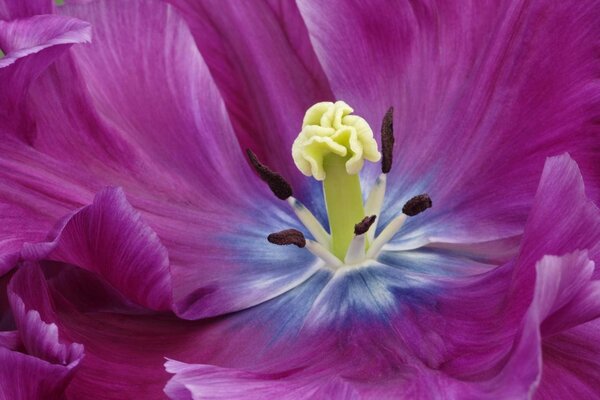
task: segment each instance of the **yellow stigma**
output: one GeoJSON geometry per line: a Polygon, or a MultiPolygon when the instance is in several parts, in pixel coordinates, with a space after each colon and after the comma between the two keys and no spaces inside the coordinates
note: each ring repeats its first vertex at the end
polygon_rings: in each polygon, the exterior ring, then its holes
{"type": "Polygon", "coordinates": [[[321,102],[314,105],[307,110],[303,121],[302,130],[292,146],[292,154],[295,164],[304,175],[311,176],[320,181],[324,180],[326,176],[326,170],[324,166],[324,158],[329,155],[337,155],[345,160],[345,169],[348,174],[355,175],[362,169],[365,159],[375,163],[381,159],[377,144],[373,137],[373,133],[369,125],[363,118],[350,114],[354,111],[349,105],[342,101],[336,102],[321,102]]]}

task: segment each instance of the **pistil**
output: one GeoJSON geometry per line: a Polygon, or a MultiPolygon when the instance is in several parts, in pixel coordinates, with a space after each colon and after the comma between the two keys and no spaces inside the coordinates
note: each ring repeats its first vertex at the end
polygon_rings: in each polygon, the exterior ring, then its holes
{"type": "Polygon", "coordinates": [[[251,164],[262,180],[266,182],[276,196],[290,205],[299,219],[315,240],[305,238],[303,233],[295,229],[288,229],[270,234],[267,241],[279,245],[294,245],[306,249],[319,258],[330,268],[337,269],[347,266],[359,267],[367,259],[377,259],[381,250],[400,230],[407,218],[416,216],[432,206],[432,202],[427,194],[416,195],[402,207],[402,214],[391,220],[375,238],[375,234],[386,191],[387,180],[386,176],[392,168],[394,140],[393,123],[393,107],[387,111],[382,121],[381,134],[383,158],[379,152],[370,127],[364,119],[352,114],[353,110],[343,101],[317,103],[308,110],[304,118],[301,132],[293,143],[292,154],[295,164],[302,173],[322,182],[330,230],[329,234],[314,215],[292,195],[292,188],[282,176],[259,161],[255,154],[248,149],[247,153],[251,164]],[[365,161],[377,162],[382,159],[381,172],[364,205],[359,175],[365,161]]]}
{"type": "Polygon", "coordinates": [[[326,172],[326,177],[323,182],[324,193],[331,232],[331,250],[334,255],[343,260],[346,254],[348,247],[354,236],[354,226],[356,222],[361,220],[365,217],[360,183],[358,174],[348,174],[345,165],[348,158],[343,158],[331,155],[324,158],[324,168],[326,172]]]}
{"type": "Polygon", "coordinates": [[[339,260],[344,260],[350,244],[354,236],[354,225],[365,217],[359,174],[366,160],[373,162],[379,161],[381,157],[371,129],[365,119],[352,114],[353,109],[341,100],[335,103],[327,102],[317,103],[308,110],[304,118],[301,132],[293,144],[292,153],[296,166],[306,175],[322,181],[330,228],[330,240],[329,249],[339,260]]]}

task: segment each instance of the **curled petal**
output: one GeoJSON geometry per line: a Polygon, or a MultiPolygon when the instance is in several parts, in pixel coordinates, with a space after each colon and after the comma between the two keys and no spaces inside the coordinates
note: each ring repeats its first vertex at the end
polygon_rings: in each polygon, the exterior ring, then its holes
{"type": "Polygon", "coordinates": [[[0,370],[0,397],[10,399],[21,400],[42,398],[47,399],[62,399],[66,388],[83,357],[83,348],[81,344],[65,341],[59,332],[58,326],[54,322],[54,317],[43,274],[36,264],[28,264],[23,266],[13,277],[9,286],[9,298],[18,330],[19,351],[15,348],[0,346],[0,359],[2,363],[0,370]]]}
{"type": "MultiPolygon", "coordinates": [[[[522,307],[531,301],[535,279],[535,263],[545,255],[561,255],[579,250],[588,250],[590,259],[597,261],[600,256],[600,211],[586,195],[583,179],[576,163],[567,154],[547,160],[526,226],[516,267],[514,273],[514,284],[511,290],[514,294],[513,301],[520,302],[522,307]]],[[[594,277],[598,276],[599,272],[593,272],[594,277]]]]}
{"type": "Polygon", "coordinates": [[[89,23],[74,18],[52,15],[41,15],[25,19],[10,21],[0,21],[0,47],[6,55],[0,59],[0,79],[4,83],[0,89],[0,128],[9,129],[23,129],[26,122],[23,117],[19,118],[24,96],[32,81],[40,75],[49,65],[74,44],[89,42],[91,37],[91,27],[89,23]]]}
{"type": "Polygon", "coordinates": [[[158,238],[155,232],[143,221],[141,216],[129,204],[122,190],[117,188],[107,188],[96,196],[93,204],[82,208],[66,218],[58,229],[49,238],[46,243],[26,244],[23,249],[23,257],[32,260],[41,260],[46,259],[73,264],[98,274],[133,301],[148,308],[158,310],[168,310],[171,306],[171,284],[169,272],[169,261],[167,251],[158,238]]]}
{"type": "Polygon", "coordinates": [[[164,391],[172,400],[221,399],[241,398],[258,400],[268,398],[292,399],[305,398],[332,398],[348,400],[357,400],[361,398],[358,391],[348,382],[341,378],[310,376],[304,376],[293,370],[280,373],[254,373],[238,370],[206,365],[191,365],[171,360],[168,360],[165,364],[166,371],[174,375],[165,387],[164,391]]]}

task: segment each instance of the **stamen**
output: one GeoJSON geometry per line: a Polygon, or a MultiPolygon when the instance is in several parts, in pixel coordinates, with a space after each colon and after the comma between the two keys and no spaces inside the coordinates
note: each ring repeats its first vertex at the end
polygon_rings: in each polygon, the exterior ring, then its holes
{"type": "Polygon", "coordinates": [[[295,229],[288,229],[268,235],[267,240],[271,243],[279,245],[289,245],[293,244],[300,248],[304,248],[306,245],[306,240],[302,232],[295,229]]]}
{"type": "Polygon", "coordinates": [[[367,258],[374,258],[385,244],[390,241],[393,237],[400,229],[408,217],[409,216],[414,216],[424,211],[432,206],[432,202],[430,198],[427,194],[421,194],[410,199],[403,207],[403,213],[394,218],[383,230],[370,246],[367,252],[367,258]]]}
{"type": "Polygon", "coordinates": [[[329,247],[330,243],[330,235],[326,231],[321,224],[311,212],[299,201],[293,197],[289,197],[287,201],[290,205],[298,218],[309,231],[318,242],[324,246],[329,247]]]}
{"type": "Polygon", "coordinates": [[[367,216],[360,222],[355,225],[354,232],[355,235],[362,235],[367,232],[376,219],[376,218],[375,214],[371,216],[367,216]]]}
{"type": "Polygon", "coordinates": [[[287,229],[282,231],[273,233],[267,236],[267,240],[271,243],[278,245],[295,245],[300,248],[305,248],[328,265],[335,267],[339,267],[343,265],[340,260],[319,243],[305,238],[302,232],[295,229],[287,229]]]}
{"type": "Polygon", "coordinates": [[[292,156],[297,167],[304,175],[313,177],[322,182],[330,230],[330,248],[332,253],[342,261],[345,257],[349,245],[353,238],[354,224],[365,217],[360,180],[358,174],[363,167],[365,161],[378,162],[381,157],[370,126],[363,118],[353,114],[353,109],[343,101],[334,102],[321,102],[309,107],[303,120],[302,129],[292,146],[292,156]]]}
{"type": "Polygon", "coordinates": [[[393,156],[394,137],[393,128],[393,107],[390,107],[384,116],[382,123],[381,131],[382,149],[382,171],[385,175],[390,172],[392,166],[393,156]]]}
{"type": "Polygon", "coordinates": [[[350,244],[344,260],[344,264],[350,265],[358,263],[365,259],[366,239],[366,235],[364,235],[369,229],[376,219],[375,215],[365,217],[362,221],[355,225],[355,229],[354,231],[355,235],[350,244]]]}
{"type": "Polygon", "coordinates": [[[343,265],[341,261],[335,256],[326,248],[317,242],[309,240],[306,240],[306,248],[314,255],[318,257],[325,262],[328,266],[339,267],[343,265]]]}
{"type": "MultiPolygon", "coordinates": [[[[366,215],[377,215],[381,214],[381,210],[383,203],[385,195],[386,189],[386,184],[387,178],[385,174],[381,174],[377,179],[374,185],[369,194],[366,202],[364,210],[366,215]]],[[[367,234],[368,235],[367,240],[370,244],[372,242],[378,225],[378,220],[375,221],[369,230],[367,234]]]]}
{"type": "Polygon", "coordinates": [[[366,255],[367,258],[374,258],[378,254],[381,249],[400,229],[406,220],[408,216],[405,214],[401,214],[394,218],[383,230],[379,235],[373,242],[369,248],[366,255]]]}
{"type": "Polygon", "coordinates": [[[255,154],[249,148],[246,151],[251,164],[262,180],[267,183],[272,192],[281,200],[285,200],[292,196],[293,192],[290,184],[279,174],[273,171],[265,165],[260,162],[255,154]]]}
{"type": "Polygon", "coordinates": [[[414,197],[409,200],[403,207],[402,212],[409,216],[414,216],[424,211],[432,206],[432,202],[428,194],[422,194],[414,197]]]}

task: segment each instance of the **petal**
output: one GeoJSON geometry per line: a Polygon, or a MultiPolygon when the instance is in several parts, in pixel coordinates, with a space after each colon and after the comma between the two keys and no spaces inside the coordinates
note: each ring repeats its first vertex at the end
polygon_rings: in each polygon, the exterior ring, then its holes
{"type": "Polygon", "coordinates": [[[342,379],[320,378],[316,376],[302,377],[294,376],[295,370],[274,374],[260,374],[205,365],[191,365],[170,360],[165,363],[166,370],[174,375],[165,387],[165,392],[172,400],[218,399],[244,398],[249,399],[279,398],[286,399],[311,398],[332,398],[348,400],[356,400],[361,398],[357,390],[350,384],[342,379]]]}
{"type": "Polygon", "coordinates": [[[544,340],[543,347],[543,370],[540,384],[535,395],[535,399],[572,398],[576,399],[597,398],[600,394],[600,390],[598,386],[600,352],[598,336],[599,320],[589,323],[544,340]]]}
{"type": "Polygon", "coordinates": [[[266,163],[289,179],[299,192],[310,182],[294,167],[290,151],[293,141],[300,131],[304,114],[309,107],[318,102],[333,98],[326,78],[310,44],[305,25],[294,2],[278,0],[241,1],[234,3],[215,1],[169,0],[181,11],[189,25],[199,48],[213,75],[226,104],[242,146],[252,148],[266,163]]]}
{"type": "MultiPolygon", "coordinates": [[[[310,297],[317,294],[326,277],[318,276],[310,283],[292,291],[293,295],[266,303],[277,303],[255,313],[256,306],[245,312],[231,314],[231,318],[218,318],[199,322],[183,321],[170,314],[152,314],[145,310],[118,303],[119,297],[112,288],[89,272],[70,266],[45,265],[49,275],[50,292],[57,311],[57,326],[71,339],[84,344],[86,351],[86,356],[69,389],[69,394],[75,398],[93,397],[100,394],[108,398],[129,398],[164,399],[162,389],[170,377],[163,369],[164,357],[191,362],[205,362],[232,367],[250,367],[261,361],[274,359],[277,354],[289,360],[289,354],[284,354],[281,347],[270,349],[268,343],[277,337],[277,330],[285,329],[279,325],[282,318],[286,321],[284,325],[292,332],[300,327],[302,319],[289,312],[300,307],[310,307],[310,297]],[[268,325],[269,329],[261,328],[268,325]]],[[[38,281],[32,280],[31,285],[31,296],[38,289],[38,281]]],[[[284,330],[280,333],[289,339],[289,335],[284,330]]],[[[287,340],[278,342],[286,344],[287,340]]]]}
{"type": "Polygon", "coordinates": [[[53,13],[54,6],[54,2],[50,0],[29,0],[25,1],[17,0],[2,0],[0,3],[0,20],[8,20],[29,17],[38,14],[49,14],[53,13]]]}
{"type": "Polygon", "coordinates": [[[512,236],[521,232],[546,157],[569,151],[582,166],[592,198],[598,199],[597,138],[598,132],[597,117],[600,111],[600,88],[597,81],[599,26],[594,23],[600,16],[600,7],[596,1],[569,1],[560,4],[547,0],[530,2],[502,1],[462,3],[434,2],[369,2],[309,1],[299,0],[299,6],[313,43],[336,96],[350,104],[373,125],[377,126],[389,106],[394,106],[396,135],[395,164],[388,179],[388,193],[380,226],[397,214],[405,200],[418,193],[428,192],[436,205],[418,221],[406,227],[427,241],[474,242],[512,236]]]}
{"type": "MultiPolygon", "coordinates": [[[[94,44],[53,65],[32,84],[28,93],[30,117],[37,127],[36,134],[24,136],[34,149],[10,141],[2,153],[6,167],[0,174],[6,181],[5,193],[6,215],[16,215],[15,224],[24,217],[28,225],[7,227],[2,239],[17,240],[15,247],[24,239],[39,240],[41,232],[69,210],[90,202],[91,195],[107,185],[124,186],[132,205],[140,211],[171,253],[176,308],[189,319],[218,314],[249,307],[284,292],[311,275],[314,257],[293,249],[279,249],[277,261],[269,255],[273,248],[264,239],[270,232],[297,225],[272,197],[243,159],[219,94],[185,24],[168,6],[156,1],[125,3],[101,1],[64,7],[59,10],[89,19],[95,26],[94,44]],[[289,256],[297,261],[291,267],[277,262],[289,256]],[[147,37],[147,42],[124,38],[147,37]],[[124,20],[124,24],[111,24],[115,20],[124,20]],[[156,60],[151,66],[143,60],[156,60]]],[[[15,257],[12,246],[6,257],[15,257]]]]}
{"type": "Polygon", "coordinates": [[[20,341],[26,354],[0,346],[0,357],[3,366],[0,370],[0,394],[3,398],[18,399],[63,399],[64,392],[83,356],[83,345],[67,342],[59,334],[57,325],[53,321],[53,313],[42,273],[36,265],[26,265],[15,274],[9,286],[9,295],[14,316],[17,324],[20,341]]]}
{"type": "Polygon", "coordinates": [[[0,380],[2,384],[0,387],[0,396],[6,399],[17,400],[43,399],[54,400],[59,400],[64,398],[64,390],[70,379],[70,371],[66,366],[52,364],[36,358],[0,347],[0,361],[3,367],[0,370],[0,380]]]}
{"type": "Polygon", "coordinates": [[[148,192],[187,204],[196,204],[231,196],[234,190],[246,193],[252,186],[248,185],[250,172],[238,146],[221,98],[184,22],[170,8],[158,1],[122,4],[110,0],[59,8],[60,12],[80,15],[94,23],[94,41],[79,52],[71,52],[47,69],[29,88],[26,103],[20,109],[27,114],[32,129],[16,129],[15,134],[39,151],[89,173],[91,184],[120,185],[132,192],[132,187],[144,187],[148,198],[148,192]],[[143,42],[121,38],[142,36],[150,38],[143,42]],[[111,24],[116,19],[123,19],[124,24],[111,24]],[[147,20],[149,24],[139,24],[140,20],[147,20]],[[142,61],[153,59],[152,65],[142,61]]]}
{"type": "Polygon", "coordinates": [[[83,346],[76,343],[65,344],[59,337],[58,326],[54,323],[55,317],[50,301],[49,295],[44,282],[45,278],[38,267],[34,264],[26,264],[12,278],[8,288],[11,306],[21,341],[28,354],[51,363],[65,365],[70,369],[75,367],[83,356],[83,346]]]}
{"type": "Polygon", "coordinates": [[[74,264],[98,274],[133,301],[151,309],[160,310],[168,310],[171,306],[171,287],[168,254],[155,233],[142,219],[140,215],[130,205],[121,189],[107,188],[96,196],[93,204],[82,208],[66,218],[56,232],[51,235],[46,243],[26,244],[23,249],[23,257],[32,260],[41,260],[46,259],[74,264]]]}
{"type": "Polygon", "coordinates": [[[38,152],[13,138],[7,137],[0,145],[0,211],[2,218],[0,229],[0,274],[14,268],[19,257],[23,242],[43,240],[58,218],[76,208],[92,200],[94,192],[88,188],[92,180],[90,176],[38,152]]]}
{"type": "MultiPolygon", "coordinates": [[[[168,186],[161,190],[160,197],[176,197],[178,207],[146,200],[147,193],[132,194],[132,202],[138,208],[149,211],[148,221],[168,248],[172,264],[174,299],[178,313],[186,318],[200,318],[242,309],[278,295],[307,278],[313,271],[314,257],[294,249],[278,249],[273,257],[274,248],[263,239],[271,232],[298,225],[271,200],[271,195],[255,176],[241,156],[238,145],[219,94],[186,26],[169,7],[158,2],[129,2],[125,6],[118,2],[105,1],[72,6],[64,11],[95,23],[95,44],[73,54],[81,70],[96,108],[109,117],[111,123],[124,132],[128,141],[144,152],[142,160],[151,159],[149,171],[157,171],[168,186]],[[149,41],[125,40],[121,38],[147,37],[149,31],[160,32],[149,41]],[[144,60],[157,58],[158,53],[166,62],[148,64],[144,60]],[[290,266],[280,263],[282,259],[295,260],[290,266]],[[114,19],[129,21],[122,24],[111,24],[114,19]]],[[[161,183],[152,172],[150,190],[161,183]]],[[[57,137],[52,137],[52,146],[56,146],[57,137]]]]}
{"type": "MultiPolygon", "coordinates": [[[[46,132],[36,139],[35,147],[60,158],[67,157],[77,164],[83,164],[94,156],[93,148],[102,156],[99,161],[118,164],[127,168],[123,173],[139,175],[150,190],[159,189],[172,195],[195,203],[202,197],[203,202],[230,197],[232,188],[242,193],[247,188],[248,168],[234,134],[219,93],[184,21],[167,5],[159,1],[135,2],[123,2],[106,0],[60,7],[60,12],[89,21],[94,25],[94,42],[71,53],[76,69],[80,74],[79,81],[89,92],[89,104],[113,130],[112,134],[122,138],[122,143],[109,136],[96,136],[93,131],[85,129],[80,144],[72,133],[81,129],[62,129],[51,117],[62,109],[43,111],[39,101],[37,107],[51,132],[46,132]],[[115,148],[119,160],[102,148],[107,145],[115,148]],[[140,42],[139,37],[148,38],[140,42]],[[116,25],[115,20],[123,21],[116,25]]],[[[49,95],[70,99],[68,105],[75,109],[77,104],[64,90],[51,90],[49,95]]],[[[52,82],[41,82],[38,89],[40,100],[49,97],[45,85],[52,82]]],[[[67,80],[65,68],[58,73],[60,79],[67,80]]]]}
{"type": "Polygon", "coordinates": [[[14,331],[0,331],[0,348],[2,347],[11,350],[16,350],[21,344],[18,332],[14,331]]]}
{"type": "Polygon", "coordinates": [[[586,197],[583,180],[576,163],[567,155],[550,158],[546,163],[525,229],[525,233],[522,240],[520,255],[514,273],[515,284],[512,290],[519,295],[520,300],[527,305],[530,301],[536,273],[532,267],[540,258],[547,254],[561,255],[583,249],[588,250],[590,259],[597,261],[600,254],[600,211],[591,200],[586,197]]]}
{"type": "MultiPolygon", "coordinates": [[[[524,393],[533,394],[542,379],[542,360],[544,360],[543,367],[545,371],[546,349],[542,342],[542,322],[575,296],[577,291],[588,282],[594,265],[587,257],[587,252],[576,252],[562,257],[548,256],[541,259],[536,265],[537,275],[533,300],[528,309],[508,360],[502,371],[495,379],[497,385],[505,385],[509,388],[519,389],[524,393]]],[[[562,381],[559,386],[564,386],[566,382],[562,381]]]]}
{"type": "Polygon", "coordinates": [[[13,21],[0,21],[0,47],[6,54],[0,61],[0,80],[4,82],[0,90],[0,128],[7,130],[19,128],[23,129],[23,119],[19,117],[20,108],[30,84],[36,78],[57,58],[70,48],[73,44],[89,42],[91,35],[91,26],[86,22],[73,18],[50,15],[44,15],[13,21]]]}
{"type": "MultiPolygon", "coordinates": [[[[548,254],[563,255],[586,250],[586,256],[593,260],[598,254],[598,236],[600,232],[600,213],[594,204],[586,197],[582,179],[576,164],[568,155],[548,159],[545,166],[521,242],[519,253],[514,260],[480,277],[468,278],[474,282],[461,288],[445,288],[438,297],[439,308],[448,319],[450,324],[458,323],[450,332],[458,332],[444,339],[446,343],[453,343],[458,346],[452,360],[446,363],[446,372],[460,376],[477,374],[479,360],[499,362],[508,352],[515,335],[532,304],[536,290],[540,291],[545,275],[536,274],[536,263],[548,254]]],[[[558,266],[545,272],[560,283],[555,292],[546,291],[552,300],[538,302],[542,304],[554,305],[554,309],[545,311],[538,325],[542,323],[543,335],[550,335],[598,317],[598,303],[595,296],[598,287],[596,281],[591,280],[596,274],[592,264],[572,256],[552,262],[558,266]],[[563,269],[565,277],[561,283],[560,279],[563,269]]]]}

